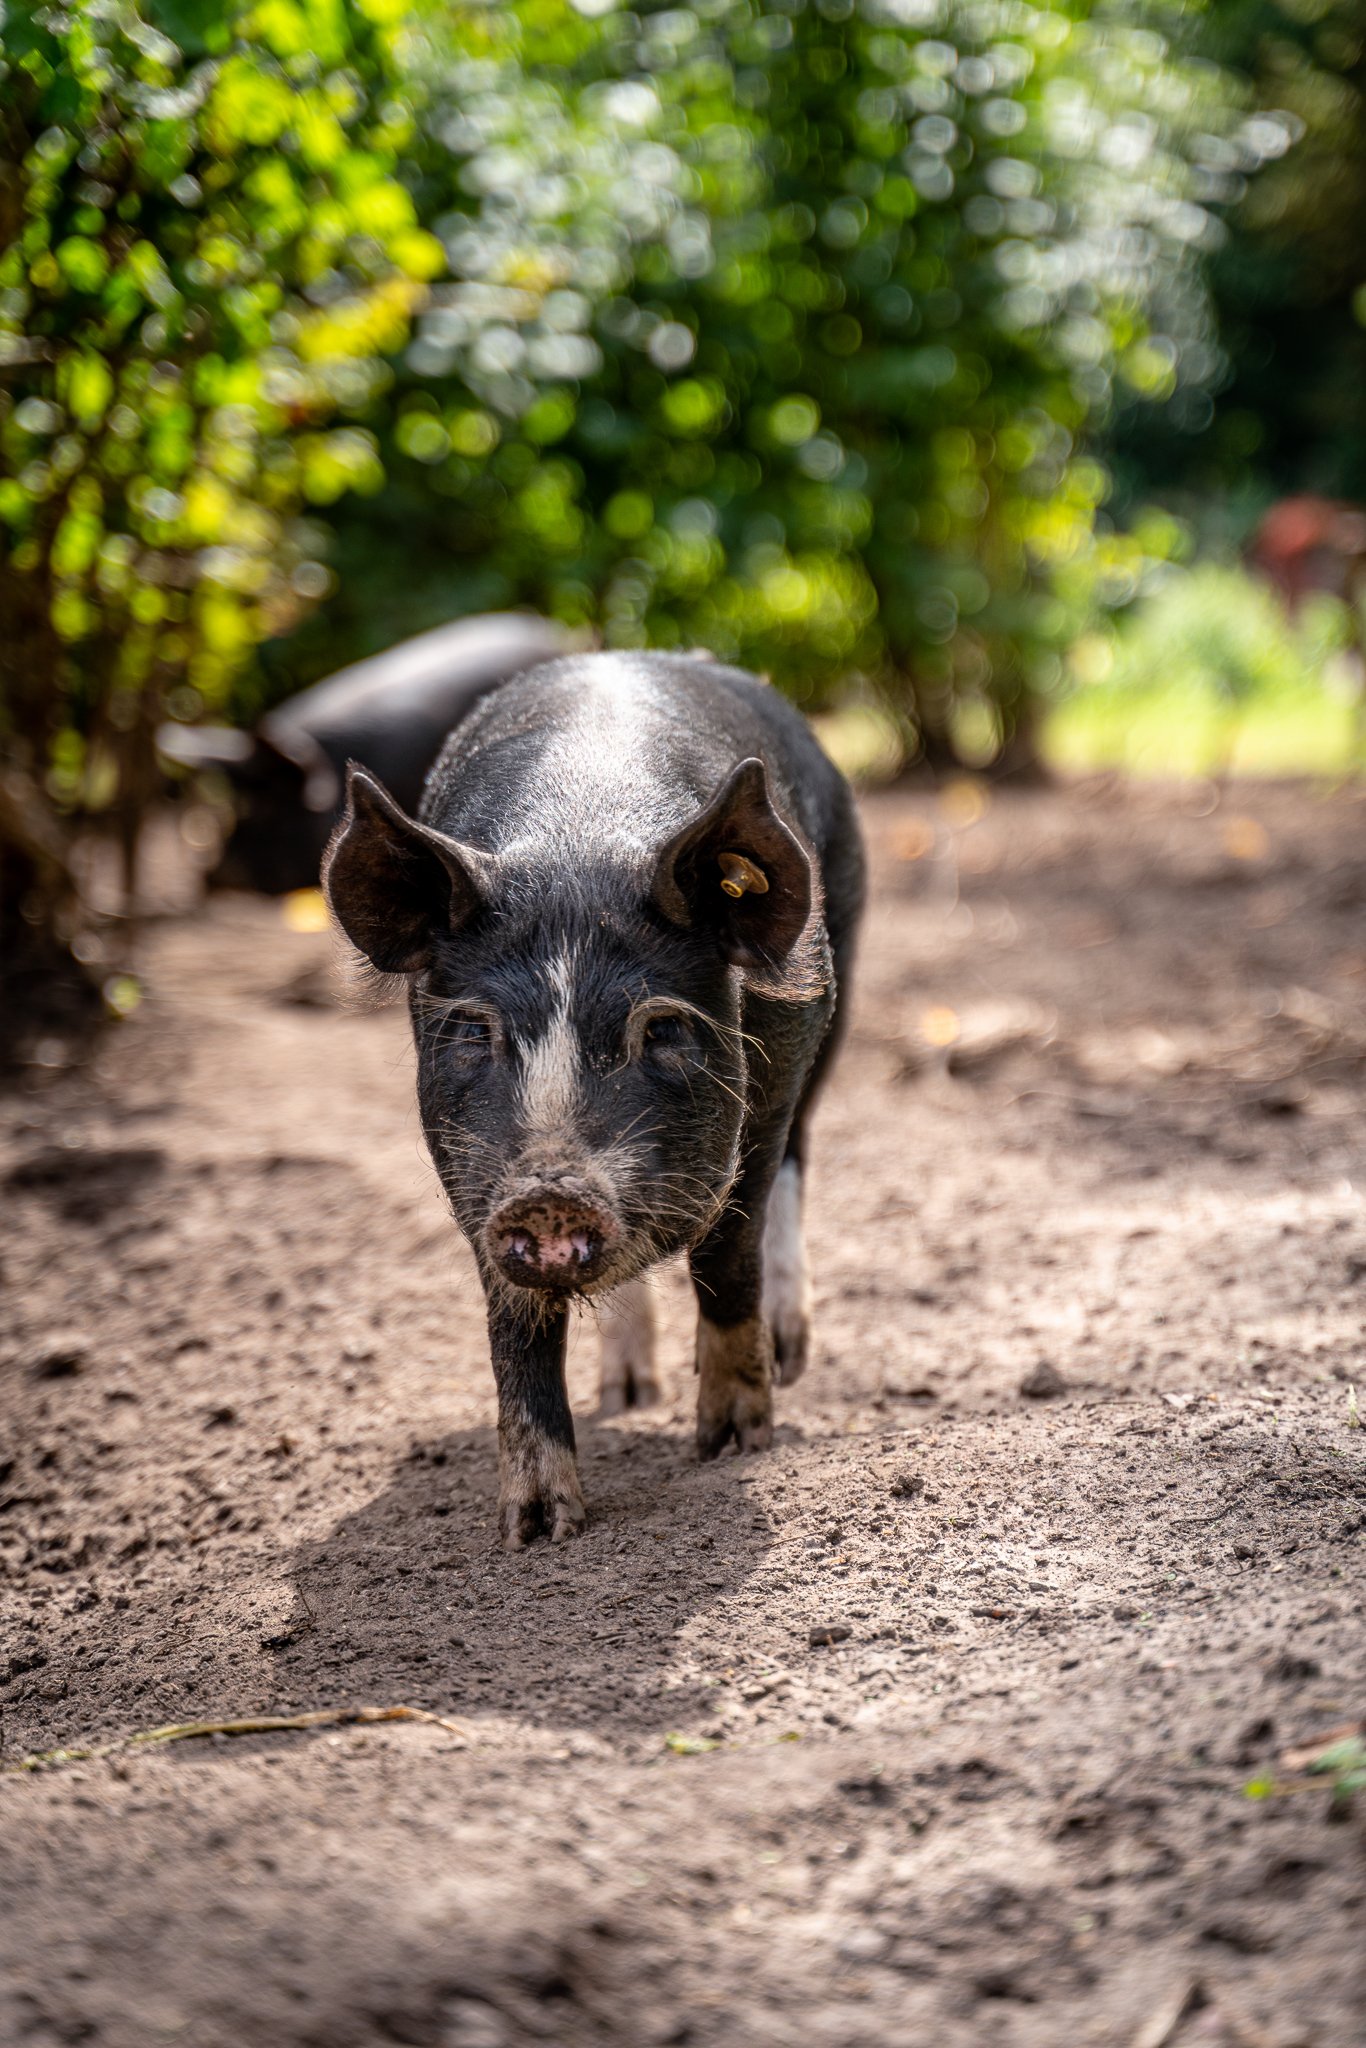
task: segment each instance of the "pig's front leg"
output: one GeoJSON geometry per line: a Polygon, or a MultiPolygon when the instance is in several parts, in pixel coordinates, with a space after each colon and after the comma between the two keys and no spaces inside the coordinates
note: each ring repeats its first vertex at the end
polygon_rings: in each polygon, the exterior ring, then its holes
{"type": "Polygon", "coordinates": [[[724,1217],[692,1252],[690,1263],[699,1304],[697,1340],[698,1401],[697,1438],[699,1457],[715,1458],[732,1438],[743,1452],[766,1450],[772,1443],[774,1344],[772,1328],[762,1302],[762,1227],[776,1162],[766,1148],[749,1159],[724,1217]]]}
{"type": "Polygon", "coordinates": [[[556,1303],[514,1304],[495,1295],[489,1302],[489,1331],[499,1407],[498,1429],[500,1453],[499,1519],[502,1542],[507,1549],[520,1549],[543,1532],[555,1543],[580,1534],[586,1516],[576,1468],[574,1431],[563,1370],[568,1312],[556,1303]]]}

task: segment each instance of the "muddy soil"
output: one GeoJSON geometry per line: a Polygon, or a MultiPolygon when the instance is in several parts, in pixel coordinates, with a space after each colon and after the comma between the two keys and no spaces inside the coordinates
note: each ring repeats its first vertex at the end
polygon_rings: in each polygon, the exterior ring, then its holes
{"type": "Polygon", "coordinates": [[[326,999],[324,940],[244,897],[157,922],[146,941],[146,1001],[83,1073],[44,1069],[1,1105],[0,1706],[4,1763],[182,1721],[407,1703],[441,1718],[119,1748],[0,1777],[0,2042],[136,2048],[512,2048],[512,2044],[878,2044],[878,2048],[1359,2048],[1366,2035],[1366,1821],[1282,1760],[1366,1711],[1366,1431],[1352,1428],[1349,1387],[1366,1380],[1366,801],[1294,788],[983,793],[966,784],[866,802],[876,887],[849,1045],[818,1122],[809,1216],[820,1328],[812,1371],[782,1398],[772,1454],[696,1464],[686,1279],[663,1273],[665,1405],[595,1422],[591,1328],[570,1361],[591,1527],[579,1544],[507,1557],[494,1548],[494,1409],[476,1279],[420,1148],[403,1014],[345,1015],[326,999]]]}

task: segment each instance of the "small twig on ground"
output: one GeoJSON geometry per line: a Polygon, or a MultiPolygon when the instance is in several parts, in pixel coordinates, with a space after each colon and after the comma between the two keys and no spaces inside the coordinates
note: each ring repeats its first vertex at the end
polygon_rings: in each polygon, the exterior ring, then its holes
{"type": "Polygon", "coordinates": [[[1223,1519],[1239,1505],[1239,1497],[1245,1489],[1241,1482],[1233,1496],[1216,1512],[1206,1517],[1181,1517],[1173,1523],[1174,1527],[1191,1529],[1212,1527],[1223,1519]]]}
{"type": "Polygon", "coordinates": [[[1205,1990],[1199,1979],[1192,1979],[1153,2012],[1134,2038],[1131,2048],[1168,2048],[1183,2020],[1203,2007],[1207,2001],[1205,1990]]]}
{"type": "Polygon", "coordinates": [[[218,1735],[229,1737],[263,1733],[306,1731],[327,1726],[372,1725],[390,1722],[413,1722],[436,1726],[467,1740],[472,1739],[469,1728],[429,1711],[405,1705],[381,1707],[346,1707],[321,1709],[295,1715],[263,1715],[231,1719],[209,1719],[176,1723],[115,1738],[105,1743],[33,1753],[6,1767],[7,1772],[31,1771],[78,1761],[98,1760],[124,1750],[218,1735]]]}

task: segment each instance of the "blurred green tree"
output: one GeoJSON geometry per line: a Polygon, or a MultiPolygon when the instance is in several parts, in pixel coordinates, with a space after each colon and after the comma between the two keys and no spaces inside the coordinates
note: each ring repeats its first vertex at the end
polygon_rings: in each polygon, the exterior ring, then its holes
{"type": "Polygon", "coordinates": [[[1200,152],[1242,122],[1226,76],[1177,54],[1148,18],[1081,0],[1063,12],[991,0],[950,8],[937,0],[718,0],[626,11],[554,0],[513,0],[498,9],[456,8],[452,37],[425,58],[420,155],[407,171],[421,213],[444,240],[449,268],[424,310],[380,427],[386,489],[338,513],[338,596],[298,637],[267,655],[276,690],[453,612],[519,601],[600,626],[609,645],[702,645],[765,670],[806,699],[859,672],[875,681],[924,743],[992,752],[1019,722],[1030,691],[1049,685],[1083,598],[1132,594],[1146,546],[1165,546],[1170,527],[1121,540],[1105,528],[1107,477],[1090,444],[1117,391],[1165,398],[1178,363],[1214,362],[1201,267],[1220,230],[1199,196],[1200,152]]]}
{"type": "Polygon", "coordinates": [[[137,825],[154,779],[153,731],[167,704],[184,716],[220,706],[250,651],[322,594],[321,531],[299,515],[381,480],[374,434],[360,423],[443,255],[393,168],[410,139],[403,103],[386,92],[408,33],[404,11],[385,0],[267,0],[244,9],[202,0],[95,0],[70,8],[7,0],[0,51],[0,750],[0,932],[13,1016],[23,1010],[22,990],[49,977],[77,921],[66,853],[73,820],[112,806],[130,866],[137,825]]]}
{"type": "Polygon", "coordinates": [[[1248,114],[1232,133],[1203,135],[1195,145],[1196,192],[1228,225],[1206,268],[1216,325],[1209,350],[1177,365],[1171,402],[1156,413],[1121,409],[1115,423],[1114,460],[1120,503],[1125,507],[1159,493],[1215,542],[1239,542],[1273,495],[1302,490],[1366,501],[1366,0],[1217,0],[1189,15],[1177,32],[1192,55],[1212,60],[1240,83],[1248,114]]]}

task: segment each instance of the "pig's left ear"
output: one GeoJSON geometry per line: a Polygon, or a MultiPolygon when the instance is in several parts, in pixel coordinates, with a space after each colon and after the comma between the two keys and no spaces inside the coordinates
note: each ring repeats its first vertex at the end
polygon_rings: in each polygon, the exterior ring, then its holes
{"type": "Polygon", "coordinates": [[[654,903],[670,921],[686,927],[712,929],[727,960],[770,979],[788,958],[808,924],[813,895],[812,865],[806,850],[772,807],[763,762],[755,757],[740,764],[696,818],[664,846],[657,860],[651,892],[654,903]]]}
{"type": "Polygon", "coordinates": [[[408,975],[430,965],[436,936],[458,930],[485,904],[487,857],[410,817],[382,785],[354,763],[348,764],[346,809],[324,856],[321,880],[332,912],[349,939],[382,975],[408,975]]]}

